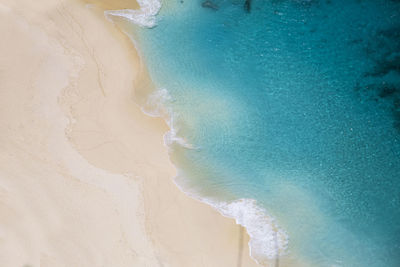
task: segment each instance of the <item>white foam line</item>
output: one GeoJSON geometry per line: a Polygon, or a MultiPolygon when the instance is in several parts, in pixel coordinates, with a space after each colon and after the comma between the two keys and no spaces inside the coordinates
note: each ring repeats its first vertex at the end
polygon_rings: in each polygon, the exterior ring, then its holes
{"type": "Polygon", "coordinates": [[[275,259],[285,254],[288,246],[288,236],[285,231],[278,227],[273,217],[267,214],[266,210],[259,206],[255,199],[239,199],[231,202],[219,202],[212,204],[223,216],[235,219],[236,223],[245,227],[250,237],[249,246],[251,257],[256,260],[259,264],[266,263],[270,260],[275,259]]]}
{"type": "MultiPolygon", "coordinates": [[[[266,210],[257,204],[256,200],[252,199],[244,198],[228,202],[211,199],[200,196],[200,194],[192,190],[187,189],[182,185],[178,183],[177,179],[174,179],[174,182],[181,191],[192,198],[209,205],[218,211],[222,216],[235,219],[236,223],[244,227],[250,237],[249,245],[250,255],[258,264],[262,265],[282,256],[287,254],[287,251],[289,238],[286,232],[277,225],[274,218],[268,214],[266,210]]],[[[178,170],[178,178],[180,171],[178,170]]]]}
{"type": "Polygon", "coordinates": [[[150,116],[155,117],[163,117],[170,129],[170,130],[164,134],[164,144],[168,147],[174,143],[176,143],[188,149],[196,149],[193,145],[189,143],[182,137],[178,136],[178,129],[175,123],[175,120],[177,116],[172,110],[171,108],[167,108],[167,103],[171,101],[171,97],[166,89],[158,89],[149,95],[146,102],[145,106],[141,108],[144,113],[150,116]]]}
{"type": "Polygon", "coordinates": [[[110,19],[110,17],[120,17],[140,26],[150,28],[157,26],[157,21],[156,16],[161,8],[161,4],[160,0],[136,0],[141,8],[137,10],[130,9],[114,10],[108,10],[104,12],[105,16],[110,19]]]}

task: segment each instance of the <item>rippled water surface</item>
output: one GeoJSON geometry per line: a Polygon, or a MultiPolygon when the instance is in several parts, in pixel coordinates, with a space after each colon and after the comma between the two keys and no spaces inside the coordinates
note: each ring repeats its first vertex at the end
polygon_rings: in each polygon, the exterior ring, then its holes
{"type": "Polygon", "coordinates": [[[289,237],[289,245],[285,257],[294,262],[307,262],[308,266],[371,266],[381,267],[400,266],[400,2],[391,0],[322,0],[318,1],[282,0],[253,0],[249,11],[245,10],[243,0],[216,0],[212,2],[216,9],[202,7],[202,1],[192,0],[164,1],[158,17],[158,26],[152,29],[140,29],[137,35],[138,44],[156,87],[168,90],[170,97],[165,99],[165,105],[172,109],[173,122],[178,133],[190,146],[172,145],[172,158],[181,170],[178,182],[204,196],[229,200],[242,198],[253,199],[272,216],[289,237]]]}

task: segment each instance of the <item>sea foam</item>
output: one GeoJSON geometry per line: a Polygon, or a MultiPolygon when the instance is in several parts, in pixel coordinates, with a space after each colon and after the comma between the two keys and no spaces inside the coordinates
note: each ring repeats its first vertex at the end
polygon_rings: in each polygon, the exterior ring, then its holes
{"type": "Polygon", "coordinates": [[[139,4],[140,8],[139,10],[126,9],[120,10],[108,10],[104,12],[104,13],[107,18],[113,17],[120,17],[129,21],[142,27],[151,28],[156,26],[157,22],[156,17],[161,7],[161,2],[158,0],[137,0],[138,4],[139,4]]]}
{"type": "Polygon", "coordinates": [[[286,232],[276,224],[275,220],[265,209],[258,205],[256,200],[247,198],[238,199],[233,201],[222,201],[204,197],[194,189],[186,183],[182,170],[178,170],[178,176],[173,180],[179,189],[191,197],[212,207],[225,217],[235,219],[236,223],[244,227],[250,237],[249,245],[250,255],[256,262],[262,265],[268,264],[282,256],[286,255],[288,251],[288,246],[289,238],[286,232]]]}
{"type": "Polygon", "coordinates": [[[259,263],[266,263],[270,260],[278,258],[286,253],[288,244],[288,236],[285,231],[278,227],[273,217],[268,215],[267,211],[257,204],[256,200],[252,199],[241,199],[230,202],[223,202],[209,203],[213,206],[224,216],[235,219],[237,224],[239,224],[245,227],[250,237],[249,248],[250,246],[250,255],[259,263]]]}
{"type": "Polygon", "coordinates": [[[141,108],[144,113],[150,116],[155,117],[159,117],[163,118],[166,122],[170,129],[164,135],[164,144],[168,147],[174,143],[178,144],[188,149],[196,149],[193,145],[189,143],[182,137],[178,136],[178,128],[175,122],[178,115],[169,107],[168,102],[171,102],[172,99],[167,89],[162,88],[155,91],[148,96],[145,105],[141,108]]]}

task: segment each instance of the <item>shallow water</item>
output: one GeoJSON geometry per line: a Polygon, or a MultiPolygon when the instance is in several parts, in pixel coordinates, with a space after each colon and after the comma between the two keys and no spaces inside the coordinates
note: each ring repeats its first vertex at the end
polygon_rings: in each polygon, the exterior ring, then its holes
{"type": "MultiPolygon", "coordinates": [[[[172,117],[177,136],[182,137],[181,142],[171,144],[171,155],[181,174],[176,181],[186,189],[215,200],[228,201],[239,199],[254,199],[289,236],[289,244],[286,253],[279,253],[279,257],[290,258],[292,262],[307,262],[309,266],[400,266],[400,5],[399,1],[381,0],[334,0],[318,1],[274,0],[268,1],[252,0],[250,13],[245,11],[243,1],[215,0],[218,10],[201,7],[201,1],[172,1],[164,2],[158,17],[158,24],[155,28],[138,30],[137,43],[157,87],[169,91],[169,97],[164,99],[172,117]]],[[[268,243],[274,241],[271,236],[258,237],[268,243]]]]}

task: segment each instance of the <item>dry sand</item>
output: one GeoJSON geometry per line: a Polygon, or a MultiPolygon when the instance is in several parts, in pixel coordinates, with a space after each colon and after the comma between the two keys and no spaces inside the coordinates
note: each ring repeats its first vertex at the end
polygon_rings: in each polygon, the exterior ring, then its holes
{"type": "Polygon", "coordinates": [[[40,266],[47,267],[143,266],[206,267],[246,267],[257,266],[248,255],[248,237],[232,219],[225,218],[210,207],[186,196],[173,184],[174,168],[169,161],[162,135],[169,129],[161,119],[147,117],[133,101],[134,85],[141,86],[137,81],[146,81],[145,72],[131,43],[113,24],[103,18],[102,9],[138,7],[130,1],[88,1],[90,5],[74,0],[0,0],[0,157],[0,267],[40,266]]]}

